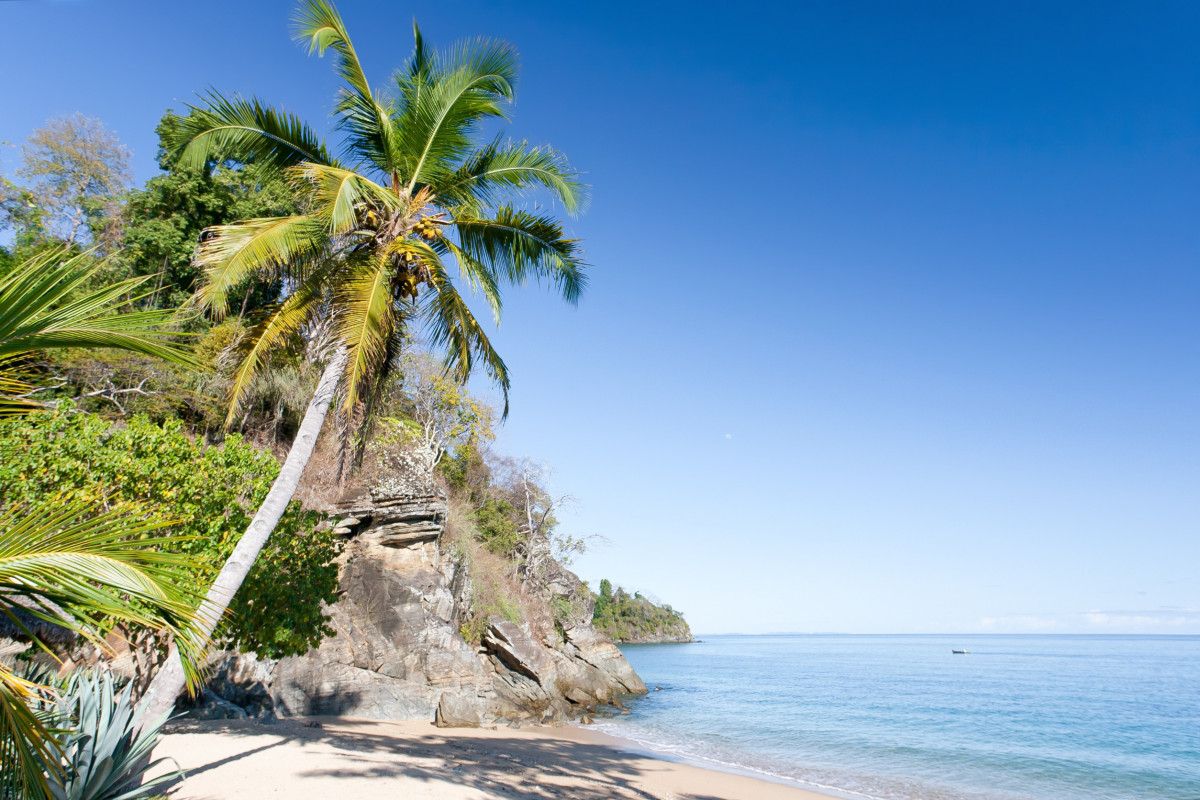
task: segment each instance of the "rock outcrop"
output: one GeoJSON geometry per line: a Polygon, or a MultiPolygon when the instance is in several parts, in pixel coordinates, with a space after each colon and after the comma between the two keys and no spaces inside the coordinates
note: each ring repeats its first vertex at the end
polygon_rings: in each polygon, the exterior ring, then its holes
{"type": "Polygon", "coordinates": [[[620,587],[614,591],[611,583],[607,580],[601,580],[600,593],[594,597],[594,610],[592,622],[595,628],[613,641],[623,644],[691,643],[696,641],[683,615],[667,604],[659,604],[637,592],[630,594],[620,587]]]}
{"type": "Polygon", "coordinates": [[[421,496],[379,497],[339,506],[333,529],[346,538],[340,573],[340,600],[327,611],[335,634],[306,655],[271,661],[231,653],[217,663],[204,711],[214,715],[235,713],[217,701],[223,699],[250,716],[338,715],[390,720],[431,719],[444,726],[490,725],[500,722],[555,722],[586,714],[604,704],[620,706],[622,696],[645,693],[645,686],[614,644],[591,627],[592,600],[577,576],[553,563],[539,590],[560,609],[571,608],[570,619],[560,619],[550,635],[536,636],[529,625],[490,617],[479,647],[468,643],[459,632],[471,611],[472,583],[466,565],[441,541],[448,513],[443,497],[432,493],[421,496]]]}

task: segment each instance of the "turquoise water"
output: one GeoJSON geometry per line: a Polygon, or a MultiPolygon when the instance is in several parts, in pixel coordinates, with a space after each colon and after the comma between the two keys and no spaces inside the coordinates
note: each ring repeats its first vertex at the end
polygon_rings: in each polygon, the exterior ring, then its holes
{"type": "Polygon", "coordinates": [[[658,752],[795,781],[851,797],[917,800],[1200,800],[1200,637],[1100,636],[712,636],[697,644],[628,646],[621,648],[652,691],[632,705],[632,714],[601,722],[599,728],[658,752]],[[968,655],[952,655],[950,650],[966,648],[968,655]]]}

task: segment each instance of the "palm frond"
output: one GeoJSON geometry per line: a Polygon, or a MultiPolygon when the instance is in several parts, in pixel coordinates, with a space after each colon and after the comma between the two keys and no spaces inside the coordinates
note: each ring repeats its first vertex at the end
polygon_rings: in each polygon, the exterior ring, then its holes
{"type": "Polygon", "coordinates": [[[431,267],[431,283],[435,291],[426,293],[421,304],[421,312],[431,344],[445,350],[444,363],[446,370],[464,384],[473,372],[477,363],[481,361],[486,373],[501,390],[504,403],[502,417],[506,418],[509,410],[509,393],[511,382],[507,367],[461,296],[455,289],[443,267],[439,263],[431,267]]]}
{"type": "Polygon", "coordinates": [[[343,399],[342,414],[352,414],[360,400],[369,390],[371,380],[386,360],[388,345],[400,323],[393,292],[394,268],[390,252],[385,251],[357,266],[353,274],[338,290],[336,302],[343,312],[338,331],[338,338],[347,349],[348,357],[342,392],[343,399]]]}
{"type": "Polygon", "coordinates": [[[139,504],[126,504],[107,510],[85,501],[53,496],[32,506],[12,505],[0,515],[0,614],[20,630],[25,625],[14,609],[82,636],[104,650],[110,649],[103,637],[104,626],[120,623],[169,632],[181,652],[189,685],[195,685],[206,643],[193,617],[200,598],[186,590],[186,576],[200,567],[194,557],[169,551],[181,537],[158,533],[175,522],[157,517],[139,504]]]}
{"type": "Polygon", "coordinates": [[[447,238],[443,237],[437,242],[437,246],[444,247],[448,253],[453,255],[465,281],[472,292],[481,293],[489,305],[496,323],[499,324],[503,305],[498,280],[494,270],[490,265],[476,259],[447,238]]]}
{"type": "Polygon", "coordinates": [[[501,200],[534,188],[548,189],[562,202],[567,212],[574,215],[584,210],[588,201],[588,188],[571,169],[564,155],[550,148],[531,147],[525,142],[504,142],[494,141],[469,156],[445,182],[434,187],[438,195],[451,201],[473,207],[498,205],[501,200]]]}
{"type": "Polygon", "coordinates": [[[255,161],[269,168],[283,169],[305,161],[333,165],[337,163],[315,132],[295,115],[274,109],[255,100],[235,96],[227,98],[213,90],[202,96],[205,106],[189,106],[191,113],[180,120],[164,139],[167,147],[179,155],[180,163],[186,166],[201,167],[213,160],[255,161]]]}
{"type": "MultiPolygon", "coordinates": [[[[52,497],[32,506],[12,505],[0,515],[0,614],[22,631],[28,628],[17,611],[73,631],[105,650],[104,625],[118,622],[164,630],[173,635],[184,659],[188,684],[195,686],[205,643],[193,621],[199,598],[187,593],[185,575],[198,566],[192,557],[170,552],[165,548],[180,539],[158,533],[172,522],[155,517],[136,504],[100,512],[89,502],[52,497]]],[[[40,688],[0,663],[0,754],[5,765],[0,787],[17,789],[21,797],[51,798],[43,770],[54,769],[59,759],[45,721],[30,708],[40,688]]]]}
{"type": "Polygon", "coordinates": [[[567,302],[576,303],[586,285],[585,263],[580,256],[578,241],[564,237],[561,223],[551,217],[503,206],[492,219],[465,217],[456,218],[454,227],[459,237],[461,249],[475,260],[496,265],[512,283],[521,284],[531,278],[553,282],[567,302]]]}
{"type": "Polygon", "coordinates": [[[393,171],[395,158],[395,138],[392,126],[391,111],[386,102],[372,92],[342,19],[333,5],[322,0],[306,0],[301,6],[295,18],[295,35],[298,40],[307,41],[309,52],[323,56],[328,47],[336,51],[336,70],[351,88],[340,90],[337,111],[341,116],[339,127],[349,132],[348,152],[368,161],[389,176],[393,171]]]}
{"type": "Polygon", "coordinates": [[[516,52],[506,43],[481,39],[461,45],[436,58],[436,67],[414,79],[412,69],[397,74],[397,83],[400,93],[395,122],[408,192],[412,194],[420,184],[435,186],[441,183],[472,150],[474,133],[483,119],[505,116],[502,105],[513,100],[517,71],[516,52]]]}
{"type": "Polygon", "coordinates": [[[0,762],[5,766],[0,772],[0,798],[26,798],[30,800],[54,800],[46,773],[49,768],[51,779],[60,777],[60,750],[46,719],[34,711],[34,706],[40,703],[42,687],[24,678],[4,663],[0,662],[0,762]]]}
{"type": "Polygon", "coordinates": [[[227,427],[237,418],[250,391],[254,380],[273,352],[299,333],[312,318],[325,300],[326,288],[331,276],[339,269],[339,263],[330,259],[314,269],[285,300],[267,313],[266,317],[246,334],[240,348],[240,360],[229,390],[230,403],[225,423],[227,427]]]}
{"type": "Polygon", "coordinates": [[[351,170],[308,163],[293,168],[291,173],[296,180],[304,181],[312,187],[316,209],[315,213],[325,224],[329,235],[336,236],[349,232],[359,224],[358,207],[365,204],[383,212],[390,212],[400,206],[400,200],[396,195],[368,178],[351,170]]]}
{"type": "Polygon", "coordinates": [[[168,329],[174,312],[160,310],[114,313],[123,304],[139,299],[138,290],[154,276],[142,276],[118,282],[71,299],[104,265],[88,265],[89,253],[70,255],[64,250],[51,250],[27,260],[0,279],[0,368],[4,381],[22,383],[22,376],[13,367],[13,359],[41,349],[76,347],[95,347],[124,349],[194,367],[199,367],[191,353],[170,341],[177,334],[168,329]]]}
{"type": "Polygon", "coordinates": [[[319,252],[327,246],[327,238],[324,221],[315,215],[296,215],[292,216],[250,219],[229,225],[215,226],[207,229],[194,258],[194,264],[205,268],[204,279],[197,293],[198,302],[220,319],[228,311],[228,292],[251,276],[274,277],[306,256],[319,252]]]}

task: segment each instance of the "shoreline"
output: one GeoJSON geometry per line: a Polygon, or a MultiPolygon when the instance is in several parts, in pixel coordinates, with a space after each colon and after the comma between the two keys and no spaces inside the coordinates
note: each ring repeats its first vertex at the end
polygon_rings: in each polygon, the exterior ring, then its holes
{"type": "Polygon", "coordinates": [[[746,765],[709,758],[693,754],[662,749],[654,743],[640,740],[606,730],[580,727],[578,723],[572,723],[572,727],[597,738],[597,742],[621,751],[638,755],[646,758],[680,764],[706,771],[732,775],[793,788],[827,800],[881,800],[873,795],[810,782],[746,765]]]}
{"type": "Polygon", "coordinates": [[[580,727],[578,723],[572,723],[572,727],[596,738],[597,743],[646,758],[684,765],[704,771],[732,775],[760,782],[775,784],[795,789],[826,800],[881,800],[873,795],[819,784],[737,763],[727,762],[692,754],[661,749],[651,742],[646,742],[609,731],[580,727]]]}
{"type": "Polygon", "coordinates": [[[828,800],[838,795],[762,776],[715,768],[644,749],[638,743],[580,726],[533,726],[518,728],[438,728],[426,721],[387,722],[344,718],[298,718],[266,724],[252,720],[222,721],[181,721],[169,726],[153,757],[172,757],[189,776],[169,789],[171,800],[221,800],[249,796],[278,796],[293,800],[368,800],[400,797],[430,800],[488,800],[503,798],[566,798],[584,800],[828,800]]]}

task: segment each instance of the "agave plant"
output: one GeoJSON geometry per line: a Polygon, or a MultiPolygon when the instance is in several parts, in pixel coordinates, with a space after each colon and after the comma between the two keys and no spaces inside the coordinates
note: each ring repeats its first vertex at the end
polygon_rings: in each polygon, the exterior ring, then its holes
{"type": "Polygon", "coordinates": [[[31,388],[28,378],[20,369],[22,359],[37,351],[58,348],[113,348],[137,352],[189,365],[196,364],[190,353],[170,341],[172,334],[168,327],[174,312],[161,310],[114,313],[123,304],[139,299],[138,291],[152,276],[137,277],[91,291],[82,291],[103,267],[103,263],[92,263],[89,253],[73,254],[64,249],[52,249],[28,259],[0,279],[0,415],[19,413],[37,405],[26,398],[31,388]]]}
{"type": "MultiPolygon", "coordinates": [[[[195,668],[203,641],[192,623],[196,599],[183,591],[183,572],[195,566],[189,557],[166,551],[173,538],[157,533],[171,521],[153,518],[137,505],[129,505],[98,514],[91,503],[51,498],[33,507],[13,506],[0,515],[0,616],[17,632],[50,652],[29,621],[30,617],[66,629],[106,649],[104,634],[116,622],[168,631],[178,643],[188,681],[194,684],[198,677],[195,668]]],[[[63,756],[68,753],[54,737],[62,731],[37,712],[52,689],[0,662],[0,799],[49,800],[54,786],[63,787],[73,779],[72,767],[64,767],[63,756]]],[[[130,725],[147,724],[153,720],[132,719],[130,725]]]]}
{"type": "MultiPolygon", "coordinates": [[[[253,162],[284,175],[303,195],[303,214],[246,220],[209,229],[197,249],[196,263],[205,269],[196,301],[217,318],[227,312],[229,291],[251,279],[278,281],[286,290],[245,340],[233,382],[229,422],[235,419],[256,374],[269,367],[271,355],[319,325],[331,331],[324,371],[277,480],[200,607],[206,626],[215,627],[293,496],[335,397],[344,445],[360,420],[369,420],[407,337],[422,332],[443,353],[445,370],[464,383],[478,365],[503,391],[507,411],[509,371],[459,290],[477,291],[499,319],[502,286],[546,281],[568,302],[576,302],[585,286],[585,266],[578,244],[553,214],[517,207],[516,198],[532,192],[558,202],[568,214],[585,206],[587,189],[559,151],[501,139],[481,141],[481,127],[505,117],[506,108],[514,99],[518,68],[515,50],[506,43],[479,39],[437,53],[414,26],[415,50],[384,91],[372,88],[340,14],[325,0],[305,0],[296,18],[296,38],[317,54],[331,53],[343,84],[334,111],[343,140],[337,154],[301,119],[252,99],[211,94],[172,130],[168,143],[179,153],[180,163],[200,166],[224,159],[253,162]]],[[[169,663],[156,677],[147,696],[159,711],[170,708],[183,686],[181,672],[169,663]]]]}
{"type": "Polygon", "coordinates": [[[63,768],[50,779],[50,790],[55,800],[134,800],[155,795],[157,789],[183,776],[179,767],[143,782],[144,775],[171,759],[150,760],[167,716],[143,721],[133,705],[131,683],[118,693],[112,674],[107,671],[80,671],[73,674],[55,702],[54,713],[65,732],[58,738],[63,768]]]}

